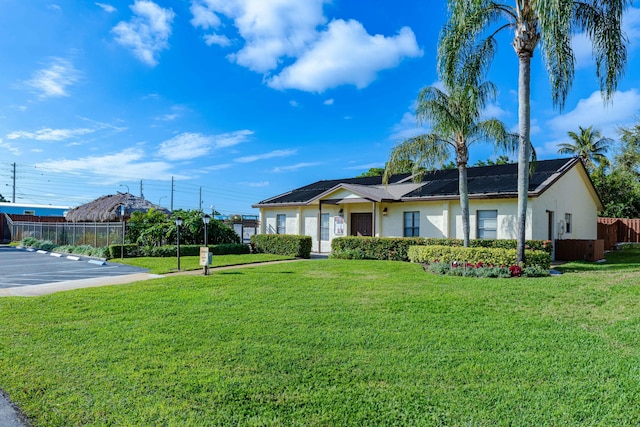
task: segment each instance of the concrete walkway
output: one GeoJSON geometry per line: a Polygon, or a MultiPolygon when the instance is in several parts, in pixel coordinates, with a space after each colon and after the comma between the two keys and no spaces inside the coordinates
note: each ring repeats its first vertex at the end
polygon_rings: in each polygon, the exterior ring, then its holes
{"type": "Polygon", "coordinates": [[[12,403],[4,391],[0,388],[0,427],[30,427],[30,425],[27,421],[26,418],[19,408],[12,403]]]}

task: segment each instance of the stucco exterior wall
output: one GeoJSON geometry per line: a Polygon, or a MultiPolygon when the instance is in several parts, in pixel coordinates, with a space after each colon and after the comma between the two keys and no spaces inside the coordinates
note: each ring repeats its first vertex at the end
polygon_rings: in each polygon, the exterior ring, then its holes
{"type": "Polygon", "coordinates": [[[533,212],[533,239],[548,239],[548,211],[553,212],[553,230],[554,239],[597,239],[597,216],[598,206],[594,194],[589,191],[592,185],[588,182],[589,178],[578,164],[566,173],[544,193],[530,202],[533,212]],[[571,214],[572,223],[571,228],[571,233],[562,233],[562,227],[567,213],[571,214]]]}

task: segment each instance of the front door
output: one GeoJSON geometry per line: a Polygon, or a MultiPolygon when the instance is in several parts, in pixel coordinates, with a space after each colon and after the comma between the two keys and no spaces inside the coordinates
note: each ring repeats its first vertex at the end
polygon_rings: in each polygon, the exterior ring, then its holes
{"type": "Polygon", "coordinates": [[[351,213],[351,236],[372,236],[372,213],[351,213]]]}

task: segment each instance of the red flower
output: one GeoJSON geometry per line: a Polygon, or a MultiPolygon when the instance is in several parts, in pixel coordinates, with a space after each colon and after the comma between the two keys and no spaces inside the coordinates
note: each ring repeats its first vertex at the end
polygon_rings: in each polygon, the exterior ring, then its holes
{"type": "Polygon", "coordinates": [[[516,265],[513,265],[509,267],[509,270],[512,277],[520,277],[522,273],[522,269],[521,267],[516,265]]]}

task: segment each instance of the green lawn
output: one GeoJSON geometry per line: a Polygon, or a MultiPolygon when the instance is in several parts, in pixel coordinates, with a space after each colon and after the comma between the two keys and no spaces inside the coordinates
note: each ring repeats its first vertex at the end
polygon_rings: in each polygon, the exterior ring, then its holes
{"type": "MultiPolygon", "coordinates": [[[[149,269],[150,273],[159,274],[164,274],[173,272],[177,272],[177,257],[140,257],[138,258],[115,258],[109,261],[112,262],[126,264],[149,269]]],[[[266,254],[244,254],[242,255],[217,255],[212,257],[212,268],[217,267],[230,266],[273,261],[290,260],[295,258],[289,256],[266,254]]],[[[200,264],[200,258],[197,256],[181,256],[181,271],[196,270],[204,268],[200,264]]]]}
{"type": "Polygon", "coordinates": [[[179,276],[125,285],[84,289],[35,298],[0,298],[0,385],[25,412],[35,426],[137,425],[142,426],[290,426],[435,425],[479,426],[640,425],[640,250],[614,255],[606,265],[566,264],[564,275],[539,279],[483,279],[437,276],[425,273],[419,265],[396,262],[328,260],[259,266],[218,272],[211,276],[179,276]]]}

